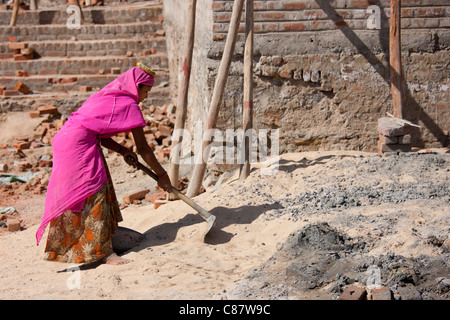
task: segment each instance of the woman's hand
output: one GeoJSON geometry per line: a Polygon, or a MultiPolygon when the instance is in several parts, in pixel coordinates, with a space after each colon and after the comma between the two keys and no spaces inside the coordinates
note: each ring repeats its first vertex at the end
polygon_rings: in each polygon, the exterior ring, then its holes
{"type": "Polygon", "coordinates": [[[159,177],[158,182],[158,186],[162,188],[164,190],[168,192],[171,192],[171,188],[172,188],[171,182],[166,172],[162,177],[159,177]]]}
{"type": "Polygon", "coordinates": [[[137,155],[133,152],[127,149],[125,150],[127,151],[123,151],[122,155],[123,155],[125,162],[129,165],[135,167],[133,168],[137,168],[138,159],[137,155]]]}

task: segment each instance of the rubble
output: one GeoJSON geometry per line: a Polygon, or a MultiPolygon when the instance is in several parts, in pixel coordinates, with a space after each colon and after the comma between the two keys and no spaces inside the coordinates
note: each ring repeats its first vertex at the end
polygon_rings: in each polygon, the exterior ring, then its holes
{"type": "MultiPolygon", "coordinates": [[[[42,105],[28,112],[29,118],[41,118],[41,122],[34,129],[32,133],[15,137],[14,143],[0,144],[0,171],[3,177],[0,181],[0,192],[7,197],[17,197],[25,194],[44,195],[49,181],[53,164],[52,139],[58,131],[64,124],[66,120],[60,113],[57,107],[50,105],[42,105]]],[[[167,163],[170,156],[170,145],[175,119],[175,107],[169,104],[160,106],[152,105],[147,108],[141,105],[147,126],[143,129],[148,143],[161,163],[167,163]]],[[[153,203],[155,208],[167,203],[167,194],[160,189],[150,193],[150,189],[146,189],[124,196],[122,200],[125,205],[140,205],[144,202],[153,203]]],[[[121,133],[112,138],[117,142],[137,153],[137,150],[131,133],[121,133]]],[[[188,179],[184,175],[178,182],[178,189],[184,192],[187,187],[188,179]]],[[[104,151],[112,153],[109,149],[104,151]]]]}
{"type": "Polygon", "coordinates": [[[401,152],[411,152],[411,127],[397,123],[391,118],[385,117],[378,120],[378,130],[379,134],[378,147],[378,152],[381,156],[386,155],[397,154],[401,152]]]}

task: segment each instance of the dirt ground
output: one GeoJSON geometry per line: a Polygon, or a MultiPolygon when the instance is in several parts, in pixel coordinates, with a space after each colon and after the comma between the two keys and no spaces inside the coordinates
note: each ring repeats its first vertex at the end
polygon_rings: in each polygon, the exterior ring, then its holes
{"type": "MultiPolygon", "coordinates": [[[[217,217],[216,227],[203,239],[206,224],[192,208],[177,200],[154,209],[152,204],[131,205],[121,211],[125,220],[119,225],[144,233],[145,238],[138,246],[122,255],[132,263],[119,266],[101,264],[86,266],[49,262],[42,259],[46,238],[46,233],[40,246],[36,246],[35,235],[44,208],[45,194],[18,193],[11,197],[1,194],[0,207],[13,206],[21,215],[23,230],[9,233],[3,227],[0,236],[0,257],[2,264],[0,275],[0,299],[284,299],[338,299],[346,288],[353,285],[369,288],[385,286],[391,290],[393,299],[423,299],[448,300],[450,296],[449,240],[450,230],[450,155],[446,149],[437,149],[382,158],[376,154],[351,151],[323,151],[283,154],[276,162],[255,164],[246,182],[240,182],[236,172],[193,200],[217,217]],[[268,167],[275,169],[273,174],[266,175],[268,167]]],[[[121,158],[109,153],[107,159],[119,200],[125,195],[146,188],[154,190],[155,184],[151,179],[125,165],[121,158]]],[[[190,168],[183,168],[181,173],[189,176],[190,168]]]]}

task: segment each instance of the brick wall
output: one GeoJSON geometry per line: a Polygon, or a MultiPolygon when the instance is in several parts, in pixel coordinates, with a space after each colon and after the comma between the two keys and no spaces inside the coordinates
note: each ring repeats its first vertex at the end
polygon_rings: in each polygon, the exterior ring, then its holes
{"type": "MultiPolygon", "coordinates": [[[[372,5],[378,5],[381,10],[382,23],[381,27],[388,27],[388,20],[390,5],[390,0],[352,0],[316,1],[312,0],[296,1],[285,1],[255,0],[254,11],[255,33],[279,33],[303,31],[314,31],[331,30],[348,27],[354,30],[366,30],[367,20],[371,14],[366,12],[367,8],[372,5]]],[[[412,0],[410,1],[402,1],[402,28],[410,29],[425,28],[450,28],[449,2],[445,0],[412,0]]],[[[233,1],[224,1],[214,0],[212,4],[213,17],[214,21],[213,28],[215,38],[220,39],[222,34],[226,34],[228,27],[228,22],[231,16],[232,6],[233,1]]],[[[240,29],[244,28],[243,22],[240,29]]]]}
{"type": "MultiPolygon", "coordinates": [[[[254,97],[254,127],[259,128],[280,128],[281,151],[292,151],[330,149],[343,149],[376,151],[378,137],[377,120],[392,111],[389,66],[389,32],[390,0],[384,0],[307,0],[301,1],[287,0],[271,1],[255,0],[254,97]],[[380,29],[367,29],[367,20],[371,14],[366,11],[371,4],[380,7],[380,29]]],[[[450,3],[445,0],[402,0],[402,58],[408,119],[423,127],[413,133],[413,146],[424,147],[436,147],[448,145],[450,127],[450,82],[448,77],[450,69],[450,3]]],[[[215,79],[225,43],[233,1],[199,0],[197,11],[203,16],[201,24],[196,26],[196,45],[193,64],[193,83],[190,87],[188,128],[197,120],[204,120],[213,91],[215,79]]],[[[220,113],[219,128],[237,128],[241,126],[243,74],[243,45],[244,13],[240,33],[220,113]]],[[[173,37],[179,44],[184,28],[176,22],[176,14],[165,12],[165,24],[172,32],[168,34],[169,39],[176,32],[179,38],[173,37]]],[[[175,55],[171,72],[177,72],[179,58],[175,55]]],[[[165,7],[176,0],[164,0],[165,7]]]]}

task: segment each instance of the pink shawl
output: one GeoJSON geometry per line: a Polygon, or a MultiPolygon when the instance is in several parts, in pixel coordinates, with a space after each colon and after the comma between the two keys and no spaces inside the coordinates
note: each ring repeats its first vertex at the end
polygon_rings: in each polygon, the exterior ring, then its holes
{"type": "Polygon", "coordinates": [[[154,86],[154,78],[146,73],[141,69],[136,67],[127,71],[102,89],[88,98],[78,110],[72,114],[68,120],[55,136],[52,141],[53,151],[53,165],[52,172],[47,190],[44,213],[41,223],[36,234],[37,244],[38,246],[48,224],[69,209],[75,212],[81,211],[87,197],[97,192],[106,183],[108,179],[99,148],[97,144],[99,138],[109,138],[121,132],[128,132],[137,127],[144,127],[146,123],[138,104],[138,92],[137,88],[139,84],[154,86]]]}

